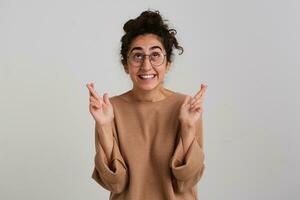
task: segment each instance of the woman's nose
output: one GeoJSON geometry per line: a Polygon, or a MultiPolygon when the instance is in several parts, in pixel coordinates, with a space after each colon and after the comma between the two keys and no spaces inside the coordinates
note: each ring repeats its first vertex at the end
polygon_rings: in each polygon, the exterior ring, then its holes
{"type": "Polygon", "coordinates": [[[141,68],[142,68],[147,71],[147,70],[151,70],[152,68],[152,64],[151,64],[149,56],[145,56],[145,57],[141,66],[141,68]]]}

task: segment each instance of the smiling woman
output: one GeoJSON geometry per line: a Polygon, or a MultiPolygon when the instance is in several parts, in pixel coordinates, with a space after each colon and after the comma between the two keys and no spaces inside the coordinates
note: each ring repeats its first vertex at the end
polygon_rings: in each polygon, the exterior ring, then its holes
{"type": "Polygon", "coordinates": [[[132,89],[121,94],[110,98],[106,92],[102,97],[96,92],[93,83],[87,85],[90,95],[89,111],[95,120],[95,166],[91,177],[100,185],[110,191],[110,200],[177,200],[181,199],[190,200],[198,199],[197,184],[202,176],[205,168],[204,160],[202,114],[204,110],[202,106],[207,85],[201,84],[200,90],[193,96],[185,95],[165,88],[163,84],[164,78],[171,66],[173,48],[179,49],[182,54],[183,48],[177,44],[176,31],[168,28],[158,11],[144,11],[136,19],[132,19],[125,23],[123,28],[125,33],[121,40],[121,61],[125,71],[130,77],[132,81],[132,89]]]}
{"type": "Polygon", "coordinates": [[[133,90],[136,91],[141,90],[146,91],[163,90],[162,83],[164,79],[166,73],[169,69],[170,63],[165,60],[165,52],[164,48],[159,39],[159,37],[153,34],[144,34],[146,35],[141,35],[136,38],[132,41],[132,46],[130,52],[128,56],[128,62],[124,65],[126,72],[130,74],[131,79],[133,83],[133,90]]]}
{"type": "Polygon", "coordinates": [[[146,11],[134,20],[132,19],[125,23],[123,27],[125,33],[121,40],[122,44],[121,49],[121,61],[125,70],[130,76],[133,83],[133,89],[131,92],[136,95],[138,99],[153,100],[147,96],[153,96],[153,92],[157,92],[155,96],[163,98],[166,92],[162,85],[165,75],[168,71],[171,65],[173,48],[178,48],[183,54],[183,48],[179,46],[176,37],[176,29],[169,29],[168,25],[164,23],[161,15],[157,12],[146,11]],[[148,95],[146,96],[144,91],[147,91],[148,95]],[[138,95],[142,93],[142,96],[138,95]],[[148,59],[146,59],[148,55],[148,59]]]}

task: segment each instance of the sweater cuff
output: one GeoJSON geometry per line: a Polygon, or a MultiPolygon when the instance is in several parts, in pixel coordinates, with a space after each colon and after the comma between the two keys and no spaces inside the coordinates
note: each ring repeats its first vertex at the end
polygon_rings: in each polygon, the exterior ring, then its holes
{"type": "Polygon", "coordinates": [[[187,151],[186,155],[183,155],[183,148],[182,139],[180,139],[170,163],[170,166],[174,175],[177,179],[181,181],[185,181],[196,175],[199,171],[199,170],[203,170],[204,166],[204,154],[203,150],[198,143],[196,139],[195,137],[193,140],[187,151]]]}
{"type": "Polygon", "coordinates": [[[113,142],[112,159],[110,163],[108,161],[104,151],[101,145],[99,145],[99,147],[96,153],[94,161],[95,161],[95,166],[98,171],[104,179],[111,183],[118,183],[122,177],[122,175],[126,173],[127,169],[125,162],[121,154],[116,141],[114,137],[113,142]]]}

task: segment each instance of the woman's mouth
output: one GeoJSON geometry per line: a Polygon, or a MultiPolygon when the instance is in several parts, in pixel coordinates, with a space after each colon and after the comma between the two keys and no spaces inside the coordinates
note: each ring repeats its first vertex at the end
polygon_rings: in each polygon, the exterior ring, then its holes
{"type": "Polygon", "coordinates": [[[152,80],[158,75],[154,74],[148,74],[146,75],[138,75],[139,78],[143,80],[152,80]]]}

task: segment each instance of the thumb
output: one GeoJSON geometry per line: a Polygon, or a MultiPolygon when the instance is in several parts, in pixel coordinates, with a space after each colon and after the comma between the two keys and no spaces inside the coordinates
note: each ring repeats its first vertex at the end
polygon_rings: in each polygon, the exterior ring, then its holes
{"type": "Polygon", "coordinates": [[[184,101],[182,105],[187,105],[189,102],[191,98],[189,95],[186,95],[184,101]]]}
{"type": "Polygon", "coordinates": [[[110,105],[109,97],[108,93],[104,93],[103,98],[105,104],[110,105]]]}

